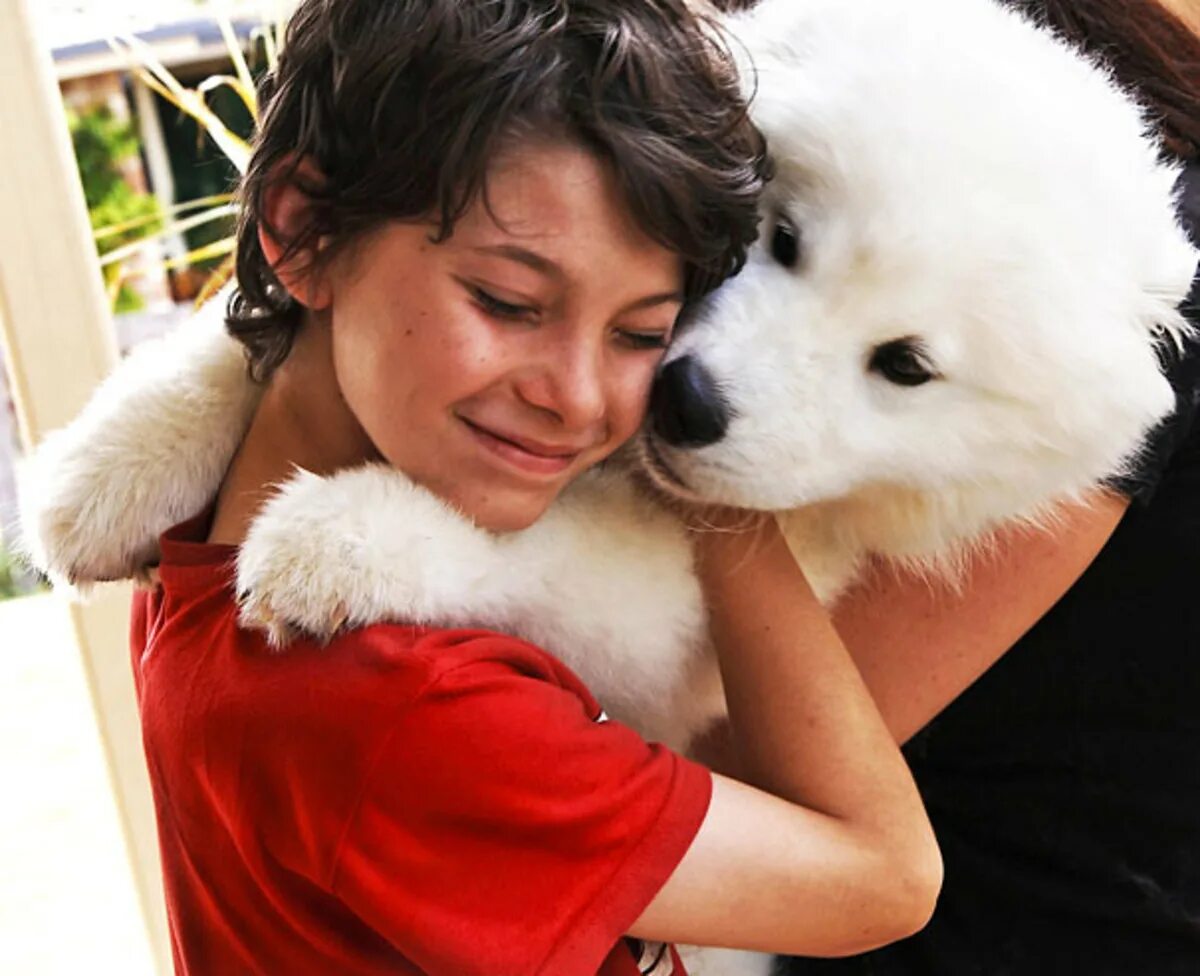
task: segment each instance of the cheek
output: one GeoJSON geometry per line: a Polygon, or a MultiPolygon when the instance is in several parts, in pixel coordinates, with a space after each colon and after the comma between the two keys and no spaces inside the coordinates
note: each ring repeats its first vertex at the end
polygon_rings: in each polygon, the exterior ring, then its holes
{"type": "Polygon", "coordinates": [[[420,420],[411,414],[423,402],[414,386],[425,375],[411,339],[404,336],[405,324],[379,314],[377,310],[363,310],[356,315],[348,308],[334,314],[332,339],[335,376],[343,400],[372,440],[386,453],[399,431],[409,430],[420,420]]]}
{"type": "Polygon", "coordinates": [[[662,357],[643,356],[644,361],[633,365],[623,364],[610,388],[609,411],[613,439],[623,441],[632,436],[640,427],[648,410],[651,388],[662,357]]]}

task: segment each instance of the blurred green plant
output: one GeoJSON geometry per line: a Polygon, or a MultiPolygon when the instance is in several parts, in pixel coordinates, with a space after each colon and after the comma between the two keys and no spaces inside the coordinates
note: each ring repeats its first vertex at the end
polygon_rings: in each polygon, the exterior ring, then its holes
{"type": "MultiPolygon", "coordinates": [[[[210,104],[210,95],[223,88],[234,92],[255,122],[259,115],[254,78],[243,47],[227,14],[215,11],[213,15],[223,36],[235,73],[210,76],[194,88],[185,87],[158,59],[150,46],[134,35],[122,35],[108,39],[111,47],[128,55],[131,72],[157,94],[197,123],[241,175],[246,171],[251,151],[249,142],[237,134],[210,104]]],[[[237,213],[233,192],[188,201],[170,209],[160,224],[158,215],[131,214],[96,229],[97,242],[120,238],[119,244],[102,254],[101,262],[106,275],[119,274],[124,262],[156,241],[217,221],[226,221],[237,213]]],[[[233,275],[235,239],[230,233],[163,263],[169,269],[223,259],[196,300],[198,305],[220,288],[233,275]]],[[[278,4],[276,15],[268,18],[250,34],[251,47],[260,53],[268,71],[276,66],[284,32],[283,2],[278,4]]]]}
{"type": "Polygon", "coordinates": [[[30,575],[23,571],[17,557],[10,552],[0,539],[0,601],[6,600],[30,594],[39,588],[37,582],[30,582],[30,575]]]}
{"type": "MultiPolygon", "coordinates": [[[[161,226],[160,208],[154,195],[136,192],[122,176],[122,163],[139,153],[138,138],[131,124],[114,116],[106,107],[99,107],[82,113],[68,112],[68,122],[91,224],[95,233],[97,248],[101,257],[161,226]]],[[[103,264],[105,282],[116,312],[132,311],[142,307],[141,298],[125,278],[121,262],[103,264]]]]}
{"type": "Polygon", "coordinates": [[[0,542],[0,600],[10,599],[18,595],[15,574],[13,570],[13,558],[0,542]]]}

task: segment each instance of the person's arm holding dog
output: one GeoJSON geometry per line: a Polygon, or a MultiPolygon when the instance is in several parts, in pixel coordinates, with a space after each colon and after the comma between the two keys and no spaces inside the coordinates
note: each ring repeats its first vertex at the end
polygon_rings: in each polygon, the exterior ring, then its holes
{"type": "Polygon", "coordinates": [[[782,953],[802,945],[809,954],[835,956],[902,937],[925,925],[940,886],[941,866],[936,844],[913,781],[849,656],[772,521],[757,533],[710,531],[699,536],[699,570],[706,594],[730,713],[748,773],[742,782],[716,775],[709,813],[683,861],[632,930],[633,935],[671,941],[745,945],[782,953]]]}
{"type": "MultiPolygon", "coordinates": [[[[1087,501],[1060,506],[1051,529],[1013,526],[998,530],[989,549],[976,553],[955,583],[938,582],[898,567],[877,565],[864,575],[832,609],[833,622],[895,742],[905,744],[1003,656],[1076,582],[1112,535],[1129,505],[1129,499],[1111,491],[1097,491],[1087,501]]],[[[743,736],[723,721],[693,746],[692,755],[722,774],[739,779],[753,779],[752,768],[746,763],[743,736]]]]}

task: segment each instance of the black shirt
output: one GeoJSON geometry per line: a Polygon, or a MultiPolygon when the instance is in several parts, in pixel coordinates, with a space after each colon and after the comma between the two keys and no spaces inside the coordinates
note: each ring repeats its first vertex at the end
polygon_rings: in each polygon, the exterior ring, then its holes
{"type": "MultiPolygon", "coordinates": [[[[942,846],[946,870],[944,889],[929,927],[909,940],[847,961],[780,960],[778,972],[794,976],[1200,976],[1200,423],[1195,422],[1200,385],[1200,342],[1192,341],[1179,353],[1163,352],[1178,400],[1176,413],[1153,434],[1134,474],[1116,483],[1134,500],[1111,539],[1077,583],[1000,661],[909,743],[905,750],[942,846]]],[[[1184,176],[1184,206],[1194,240],[1200,230],[1200,166],[1192,166],[1184,176]]],[[[1200,277],[1191,295],[1190,318],[1200,325],[1200,277]]]]}

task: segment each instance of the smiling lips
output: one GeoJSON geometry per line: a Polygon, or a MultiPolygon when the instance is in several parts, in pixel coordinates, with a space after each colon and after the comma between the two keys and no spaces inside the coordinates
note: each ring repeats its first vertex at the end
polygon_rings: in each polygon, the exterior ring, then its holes
{"type": "Polygon", "coordinates": [[[508,464],[527,474],[550,476],[559,474],[568,469],[585,448],[545,444],[516,434],[488,429],[464,417],[459,417],[467,429],[482,446],[508,464]]]}

